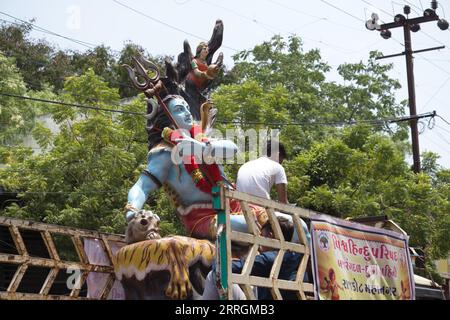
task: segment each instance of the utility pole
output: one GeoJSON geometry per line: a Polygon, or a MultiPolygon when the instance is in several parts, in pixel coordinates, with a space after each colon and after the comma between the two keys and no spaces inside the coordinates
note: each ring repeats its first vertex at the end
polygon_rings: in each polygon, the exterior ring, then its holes
{"type": "Polygon", "coordinates": [[[404,55],[406,59],[407,78],[408,88],[408,103],[410,111],[411,120],[410,121],[413,159],[413,170],[417,173],[421,171],[419,144],[418,121],[416,117],[416,101],[414,77],[413,64],[413,53],[443,49],[446,46],[442,46],[413,51],[412,49],[411,36],[411,32],[418,32],[420,29],[420,24],[425,22],[438,21],[438,27],[442,30],[448,29],[449,25],[447,21],[439,18],[435,11],[437,8],[437,1],[431,1],[432,9],[426,9],[422,17],[408,19],[411,10],[409,6],[404,6],[403,11],[406,16],[398,13],[394,18],[394,22],[378,25],[378,16],[372,13],[372,18],[366,22],[366,27],[370,30],[379,30],[381,35],[385,40],[391,37],[391,29],[399,27],[403,27],[404,33],[405,51],[401,53],[376,58],[377,60],[404,55]]]}

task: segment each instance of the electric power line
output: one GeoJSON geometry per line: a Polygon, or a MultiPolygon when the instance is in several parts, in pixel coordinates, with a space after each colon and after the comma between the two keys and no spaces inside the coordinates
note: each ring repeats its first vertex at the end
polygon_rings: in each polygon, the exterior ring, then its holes
{"type": "MultiPolygon", "coordinates": [[[[394,17],[394,14],[392,14],[378,7],[376,7],[371,3],[365,0],[360,0],[363,2],[382,12],[383,12],[388,15],[394,17]]],[[[437,42],[442,45],[446,44],[444,43],[439,40],[438,40],[422,30],[421,33],[428,37],[429,38],[437,42]]],[[[446,49],[450,50],[450,48],[446,47],[446,49]]],[[[396,40],[393,38],[392,38],[392,39],[396,40]]],[[[450,29],[449,30],[450,32],[450,29]]]]}
{"type": "MultiPolygon", "coordinates": [[[[21,22],[32,27],[36,30],[42,32],[68,40],[86,47],[92,49],[97,46],[94,44],[90,43],[76,39],[62,35],[49,30],[36,25],[30,22],[21,19],[4,12],[0,11],[0,14],[2,14],[16,20],[21,22]]],[[[11,21],[6,21],[9,22],[11,21]]]]}
{"type": "MultiPolygon", "coordinates": [[[[416,12],[416,13],[421,15],[422,14],[423,10],[424,9],[422,9],[416,5],[409,1],[405,0],[403,1],[405,2],[412,7],[413,11],[416,12]],[[413,9],[416,8],[417,10],[413,9]],[[421,10],[422,12],[420,12],[421,10]],[[417,11],[418,10],[420,11],[417,11]]],[[[398,4],[402,6],[405,4],[402,3],[392,2],[398,4]]]]}
{"type": "Polygon", "coordinates": [[[443,152],[449,155],[450,155],[450,150],[446,148],[447,147],[429,138],[425,135],[422,137],[429,142],[437,147],[439,147],[439,152],[443,152]]]}
{"type": "Polygon", "coordinates": [[[436,116],[442,120],[447,124],[450,126],[450,122],[445,119],[439,115],[436,114],[436,116]]]}
{"type": "Polygon", "coordinates": [[[450,130],[445,129],[445,128],[438,125],[436,125],[434,126],[444,131],[449,134],[450,134],[450,130]]]}
{"type": "MultiPolygon", "coordinates": [[[[347,121],[325,122],[303,122],[281,123],[253,122],[232,121],[228,121],[220,120],[215,122],[226,124],[261,124],[278,126],[289,125],[327,125],[332,126],[353,125],[363,123],[381,124],[389,122],[399,122],[411,120],[412,118],[417,119],[436,116],[438,115],[434,112],[430,113],[426,113],[417,115],[414,117],[402,117],[378,119],[369,120],[347,121]]],[[[125,114],[129,114],[143,116],[146,114],[137,112],[123,110],[111,109],[97,107],[71,103],[67,103],[59,101],[45,99],[35,98],[24,96],[0,92],[0,95],[6,96],[19,99],[29,100],[46,103],[52,104],[56,104],[68,107],[73,107],[89,109],[100,111],[112,112],[125,114]]]]}
{"type": "Polygon", "coordinates": [[[445,86],[450,79],[450,75],[442,84],[434,93],[425,104],[420,108],[423,109],[428,106],[430,102],[434,99],[445,86]]]}
{"type": "MultiPolygon", "coordinates": [[[[111,79],[109,80],[103,80],[106,82],[126,87],[135,89],[136,88],[127,83],[122,82],[111,79]]],[[[42,66],[45,64],[40,61],[33,59],[27,58],[26,61],[36,63],[34,64],[42,66]]],[[[9,58],[17,58],[11,53],[14,53],[10,51],[8,52],[4,52],[0,51],[0,53],[9,58]]],[[[25,82],[32,85],[36,88],[40,88],[41,84],[35,83],[24,81],[25,82]]],[[[75,75],[69,75],[71,76],[61,77],[57,77],[53,79],[60,80],[65,80],[69,77],[70,77],[75,75]]]]}
{"type": "Polygon", "coordinates": [[[360,32],[366,32],[362,29],[360,29],[340,23],[327,17],[322,17],[308,13],[308,12],[301,11],[293,7],[288,6],[282,3],[277,2],[272,0],[265,0],[267,1],[274,4],[279,6],[289,11],[291,11],[297,13],[301,15],[304,15],[317,19],[317,20],[311,22],[306,24],[305,25],[300,27],[301,28],[307,25],[321,21],[324,21],[333,25],[334,26],[339,26],[350,29],[360,32]]]}
{"type": "Polygon", "coordinates": [[[363,124],[382,125],[388,123],[392,123],[403,122],[415,119],[419,119],[437,116],[436,112],[428,112],[430,113],[425,113],[414,116],[409,116],[390,118],[367,120],[341,121],[329,122],[302,122],[280,123],[261,122],[253,121],[233,121],[217,120],[216,123],[229,124],[241,124],[262,125],[285,126],[313,126],[317,125],[328,126],[335,126],[354,125],[363,124]]]}
{"type": "Polygon", "coordinates": [[[273,0],[265,0],[267,1],[289,10],[300,14],[303,15],[318,19],[321,18],[321,17],[314,15],[304,11],[301,11],[295,8],[287,6],[288,5],[283,4],[273,0]]]}
{"type": "Polygon", "coordinates": [[[330,3],[324,0],[319,0],[323,3],[343,13],[361,22],[365,23],[366,22],[362,19],[358,17],[357,17],[350,13],[330,3]]]}
{"type": "MultiPolygon", "coordinates": [[[[163,25],[167,27],[182,33],[196,38],[203,41],[207,41],[209,40],[179,28],[151,16],[145,13],[140,11],[120,2],[117,0],[113,0],[113,2],[117,3],[117,4],[122,6],[148,19],[163,25]]],[[[236,52],[240,52],[240,51],[234,48],[232,48],[228,46],[223,45],[223,47],[231,50],[236,52]]]]}
{"type": "Polygon", "coordinates": [[[146,114],[137,112],[121,110],[104,108],[97,107],[78,104],[72,103],[68,103],[64,102],[45,99],[35,98],[18,95],[11,94],[2,92],[0,92],[0,95],[6,96],[14,98],[34,101],[52,104],[55,104],[70,107],[74,107],[94,110],[101,111],[113,112],[114,113],[129,114],[143,116],[146,114]]]}
{"type": "Polygon", "coordinates": [[[440,132],[436,131],[436,133],[446,144],[450,146],[450,143],[440,132]]]}
{"type": "Polygon", "coordinates": [[[273,30],[269,30],[271,29],[275,29],[281,32],[291,34],[290,32],[282,29],[257,20],[257,19],[249,17],[229,8],[223,6],[215,3],[210,2],[206,0],[199,0],[209,5],[214,6],[223,10],[230,12],[235,15],[241,18],[252,22],[268,31],[274,34],[273,30]]]}

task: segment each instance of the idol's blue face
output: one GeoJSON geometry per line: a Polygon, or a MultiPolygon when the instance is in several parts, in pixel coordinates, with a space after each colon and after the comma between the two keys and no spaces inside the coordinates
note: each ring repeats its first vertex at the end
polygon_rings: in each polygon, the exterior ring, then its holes
{"type": "Polygon", "coordinates": [[[185,100],[178,98],[174,98],[176,99],[171,99],[168,104],[169,111],[170,111],[177,124],[179,125],[180,129],[190,130],[192,128],[193,122],[193,118],[190,112],[189,106],[185,100]]]}

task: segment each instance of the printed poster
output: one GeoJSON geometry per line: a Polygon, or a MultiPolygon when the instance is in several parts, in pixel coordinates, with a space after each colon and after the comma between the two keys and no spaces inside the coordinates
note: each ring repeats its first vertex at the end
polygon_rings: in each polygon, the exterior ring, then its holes
{"type": "Polygon", "coordinates": [[[407,236],[393,231],[376,228],[352,222],[321,215],[316,215],[311,218],[312,255],[311,256],[314,276],[315,296],[321,300],[415,300],[415,287],[407,236]]]}

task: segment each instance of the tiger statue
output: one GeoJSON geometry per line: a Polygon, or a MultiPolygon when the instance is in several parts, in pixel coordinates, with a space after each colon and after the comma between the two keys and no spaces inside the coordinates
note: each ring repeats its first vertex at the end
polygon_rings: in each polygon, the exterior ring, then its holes
{"type": "Polygon", "coordinates": [[[125,292],[125,299],[149,300],[158,299],[192,299],[203,293],[204,279],[209,271],[214,260],[215,254],[215,246],[208,241],[182,236],[170,236],[161,238],[159,231],[160,218],[150,211],[140,210],[128,223],[125,240],[128,244],[120,249],[114,256],[114,268],[117,279],[121,282],[125,292]]]}

